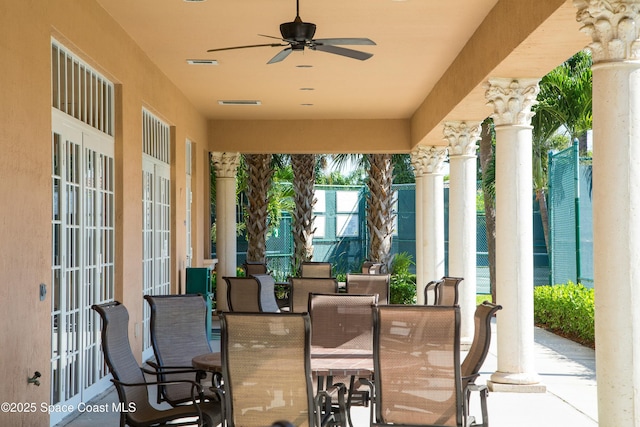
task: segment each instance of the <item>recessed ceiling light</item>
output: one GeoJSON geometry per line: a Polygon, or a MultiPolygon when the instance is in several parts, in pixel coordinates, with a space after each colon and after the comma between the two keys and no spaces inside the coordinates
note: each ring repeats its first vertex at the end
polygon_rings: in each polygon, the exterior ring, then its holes
{"type": "Polygon", "coordinates": [[[221,105],[261,105],[261,101],[257,100],[218,100],[218,104],[221,105]]]}
{"type": "Polygon", "coordinates": [[[307,87],[304,87],[300,88],[300,90],[305,91],[311,91],[315,90],[315,88],[307,87]]]}
{"type": "Polygon", "coordinates": [[[296,67],[301,68],[311,68],[314,66],[310,65],[306,65],[302,64],[304,65],[296,65],[296,67]]]}
{"type": "Polygon", "coordinates": [[[218,65],[218,64],[217,60],[203,59],[187,59],[186,62],[191,65],[218,65]]]}

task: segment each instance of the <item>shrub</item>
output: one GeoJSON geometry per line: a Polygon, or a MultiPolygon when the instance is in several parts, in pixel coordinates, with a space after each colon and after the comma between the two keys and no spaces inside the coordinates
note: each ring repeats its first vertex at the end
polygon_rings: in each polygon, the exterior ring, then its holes
{"type": "Polygon", "coordinates": [[[390,293],[390,304],[416,304],[416,276],[410,272],[410,266],[414,264],[411,255],[405,252],[395,254],[391,264],[390,293]]]}
{"type": "Polygon", "coordinates": [[[553,332],[594,348],[595,343],[594,320],[594,291],[579,284],[569,282],[565,284],[552,286],[539,286],[534,288],[534,322],[538,325],[553,332]]]}

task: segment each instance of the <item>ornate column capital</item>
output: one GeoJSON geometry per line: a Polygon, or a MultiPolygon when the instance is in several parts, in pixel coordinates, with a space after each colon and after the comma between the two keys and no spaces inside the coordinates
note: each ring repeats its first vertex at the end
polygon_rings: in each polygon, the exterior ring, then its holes
{"type": "Polygon", "coordinates": [[[530,125],[531,118],[534,114],[531,110],[532,106],[537,103],[536,98],[539,91],[538,79],[529,78],[521,79],[499,78],[490,79],[485,85],[486,92],[485,95],[488,101],[488,105],[492,106],[494,110],[492,117],[496,126],[505,125],[530,125]]]}
{"type": "Polygon", "coordinates": [[[476,156],[476,151],[478,147],[476,143],[480,138],[481,128],[481,122],[476,122],[453,121],[449,122],[445,122],[443,131],[445,140],[449,141],[449,157],[460,156],[476,156]]]}
{"type": "Polygon", "coordinates": [[[216,178],[235,178],[239,161],[239,153],[219,152],[211,152],[211,160],[215,170],[216,178]]]}
{"type": "Polygon", "coordinates": [[[443,164],[447,157],[447,146],[430,146],[418,145],[411,153],[411,162],[416,176],[422,176],[426,174],[442,174],[443,164]]]}
{"type": "Polygon", "coordinates": [[[574,0],[574,4],[578,9],[576,17],[578,22],[582,24],[581,30],[589,35],[593,41],[589,45],[589,49],[592,53],[593,62],[624,60],[640,60],[640,27],[638,23],[640,11],[640,2],[633,0],[574,0]]]}

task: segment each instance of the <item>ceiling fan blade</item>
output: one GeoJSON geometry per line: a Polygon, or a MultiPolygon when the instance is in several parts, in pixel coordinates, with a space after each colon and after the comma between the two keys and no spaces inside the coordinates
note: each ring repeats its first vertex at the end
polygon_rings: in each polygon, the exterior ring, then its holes
{"type": "Polygon", "coordinates": [[[239,46],[222,48],[214,49],[210,49],[206,51],[208,52],[212,52],[229,50],[240,49],[258,47],[274,47],[285,46],[287,45],[276,43],[272,43],[270,44],[261,44],[251,45],[239,46]]]}
{"type": "Polygon", "coordinates": [[[369,53],[346,48],[330,45],[315,45],[313,49],[326,52],[335,54],[347,57],[360,60],[365,60],[373,56],[373,54],[369,53]]]}
{"type": "Polygon", "coordinates": [[[270,36],[271,35],[258,34],[258,36],[259,36],[275,39],[279,40],[283,40],[282,37],[270,36]]]}
{"type": "Polygon", "coordinates": [[[284,49],[272,58],[267,64],[271,64],[279,62],[283,60],[290,54],[292,50],[291,47],[289,47],[284,49]]]}
{"type": "Polygon", "coordinates": [[[328,45],[376,45],[375,42],[367,38],[326,38],[322,39],[316,39],[312,41],[317,44],[328,45]]]}

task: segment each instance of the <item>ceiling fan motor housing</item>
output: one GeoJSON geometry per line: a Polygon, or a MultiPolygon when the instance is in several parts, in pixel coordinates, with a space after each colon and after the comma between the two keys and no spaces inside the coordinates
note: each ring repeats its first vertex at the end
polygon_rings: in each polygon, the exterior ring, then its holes
{"type": "MultiPolygon", "coordinates": [[[[283,39],[287,41],[295,41],[301,43],[299,49],[304,49],[304,43],[312,40],[316,30],[316,25],[312,23],[300,22],[288,22],[280,24],[280,31],[283,39]]],[[[296,45],[295,43],[291,45],[295,51],[296,45]]]]}

